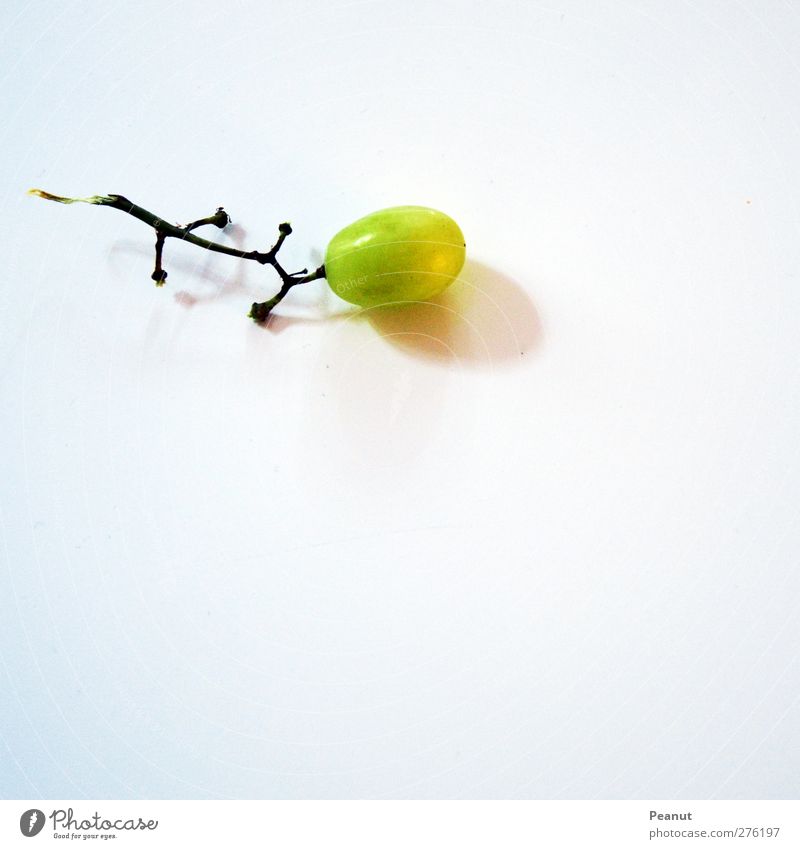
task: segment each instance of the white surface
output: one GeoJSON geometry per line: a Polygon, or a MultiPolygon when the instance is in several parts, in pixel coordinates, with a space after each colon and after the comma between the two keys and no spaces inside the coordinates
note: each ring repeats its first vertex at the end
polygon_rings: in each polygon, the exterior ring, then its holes
{"type": "Polygon", "coordinates": [[[0,793],[7,797],[792,797],[798,794],[798,494],[798,423],[800,12],[792,3],[392,3],[27,3],[6,14],[3,100],[2,478],[0,793]],[[168,242],[166,289],[151,285],[152,231],[113,209],[49,204],[23,195],[31,185],[66,194],[121,193],[166,217],[185,222],[225,205],[236,222],[228,241],[263,250],[286,218],[296,228],[281,254],[291,269],[317,263],[330,236],[359,215],[391,204],[416,203],[442,208],[462,224],[472,262],[445,305],[420,308],[398,323],[355,315],[319,283],[291,293],[270,330],[246,319],[250,304],[276,289],[272,271],[168,242]]]}

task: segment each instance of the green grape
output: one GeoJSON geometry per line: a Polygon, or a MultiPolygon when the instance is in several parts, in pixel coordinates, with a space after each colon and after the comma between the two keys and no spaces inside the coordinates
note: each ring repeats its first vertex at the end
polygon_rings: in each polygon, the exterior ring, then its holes
{"type": "Polygon", "coordinates": [[[463,234],[456,222],[442,212],[421,206],[397,206],[371,213],[346,227],[332,238],[327,248],[324,263],[325,275],[330,286],[337,295],[348,302],[367,307],[401,301],[427,300],[440,293],[455,280],[462,268],[465,258],[465,243],[463,234]]]}

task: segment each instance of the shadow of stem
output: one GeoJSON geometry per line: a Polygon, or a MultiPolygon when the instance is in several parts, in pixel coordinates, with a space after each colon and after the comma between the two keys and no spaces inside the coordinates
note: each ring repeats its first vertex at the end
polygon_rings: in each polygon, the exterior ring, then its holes
{"type": "MultiPolygon", "coordinates": [[[[198,303],[215,301],[224,297],[242,295],[244,300],[252,300],[253,295],[247,284],[247,273],[250,263],[238,262],[232,275],[217,269],[220,254],[205,252],[193,255],[193,260],[169,250],[174,247],[173,240],[168,240],[165,252],[164,265],[168,272],[176,271],[191,280],[199,279],[213,286],[212,291],[199,292],[186,289],[173,290],[173,298],[184,307],[191,307],[198,303]]],[[[112,246],[110,254],[133,254],[144,256],[152,256],[152,248],[140,242],[121,240],[112,246]]],[[[248,232],[236,223],[228,225],[220,238],[221,242],[243,250],[248,232]]],[[[168,277],[167,284],[171,289],[179,278],[177,273],[168,277]]]]}

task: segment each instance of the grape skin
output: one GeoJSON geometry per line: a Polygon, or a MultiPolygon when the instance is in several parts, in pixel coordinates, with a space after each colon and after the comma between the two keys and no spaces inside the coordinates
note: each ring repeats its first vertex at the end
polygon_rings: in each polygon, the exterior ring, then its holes
{"type": "Polygon", "coordinates": [[[366,307],[397,302],[427,300],[440,293],[456,279],[463,266],[466,252],[463,233],[456,222],[444,213],[423,206],[397,206],[374,212],[350,224],[334,236],[327,247],[324,264],[326,277],[331,288],[339,297],[351,303],[366,307]]]}

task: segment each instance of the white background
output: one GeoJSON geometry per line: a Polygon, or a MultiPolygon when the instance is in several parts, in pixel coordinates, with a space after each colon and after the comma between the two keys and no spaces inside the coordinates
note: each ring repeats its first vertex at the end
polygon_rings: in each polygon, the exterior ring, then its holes
{"type": "Polygon", "coordinates": [[[13,798],[594,798],[789,798],[800,792],[798,434],[800,7],[794,2],[314,2],[21,3],[5,12],[0,108],[3,114],[0,517],[0,795],[13,798]],[[334,298],[322,280],[292,292],[266,329],[245,318],[250,305],[276,290],[273,271],[168,241],[166,288],[151,284],[153,231],[114,209],[50,204],[24,195],[32,185],[70,196],[119,192],[170,220],[186,222],[225,206],[236,224],[218,238],[249,249],[267,249],[284,219],[295,227],[281,255],[290,270],[318,264],[329,237],[372,209],[405,203],[436,206],[456,218],[465,233],[469,260],[461,280],[437,303],[392,316],[363,314],[334,298]]]}

